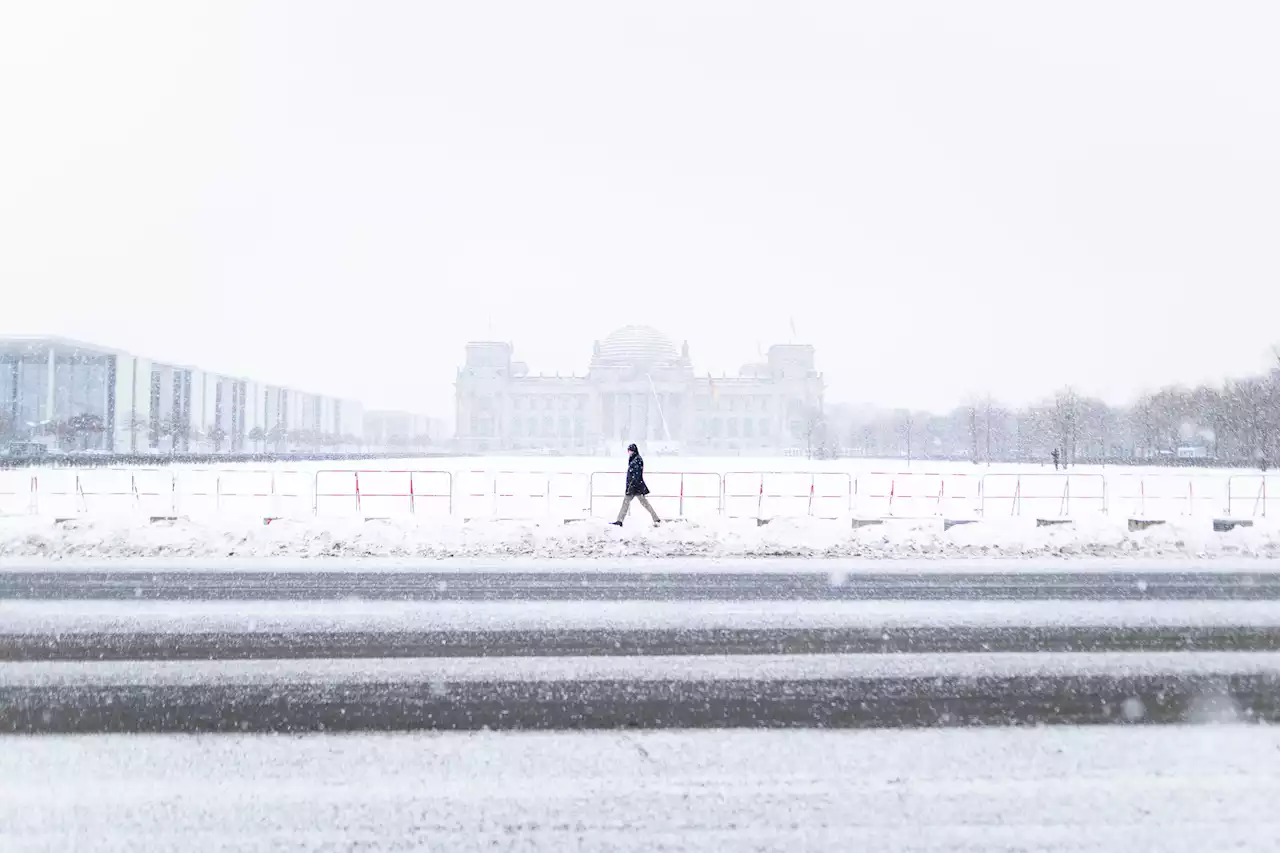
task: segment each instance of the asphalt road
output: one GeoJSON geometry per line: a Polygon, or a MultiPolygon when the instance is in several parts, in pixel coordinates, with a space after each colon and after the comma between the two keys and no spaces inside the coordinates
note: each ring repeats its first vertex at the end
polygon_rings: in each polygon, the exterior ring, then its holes
{"type": "Polygon", "coordinates": [[[911,573],[866,571],[754,572],[680,570],[678,566],[671,570],[638,572],[632,571],[332,571],[320,569],[311,572],[221,571],[207,569],[104,571],[0,571],[0,600],[288,600],[325,601],[354,599],[420,601],[607,601],[948,600],[1280,600],[1280,572],[1240,570],[1116,571],[1038,571],[1025,573],[942,570],[911,573]]]}
{"type": "Polygon", "coordinates": [[[0,634],[0,661],[241,660],[284,659],[728,655],[859,654],[872,653],[1053,652],[1280,651],[1280,627],[1167,625],[1155,626],[912,627],[891,631],[863,628],[811,628],[619,630],[591,629],[488,631],[320,631],[65,633],[0,634]]]}
{"type": "Polygon", "coordinates": [[[683,571],[659,570],[222,571],[214,569],[74,570],[9,569],[0,573],[0,731],[30,733],[543,730],[619,728],[846,728],[1186,722],[1204,717],[1280,722],[1280,656],[1280,577],[1280,572],[1235,570],[1051,571],[683,571]],[[1100,668],[1078,665],[1092,654],[1111,655],[1100,668]],[[1000,654],[1035,656],[1009,669],[1000,654]]]}

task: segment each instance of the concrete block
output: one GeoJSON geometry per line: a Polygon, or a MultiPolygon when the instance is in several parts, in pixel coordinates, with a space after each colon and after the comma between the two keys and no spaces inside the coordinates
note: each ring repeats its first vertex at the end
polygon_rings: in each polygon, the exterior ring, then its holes
{"type": "Polygon", "coordinates": [[[159,515],[150,517],[150,523],[171,523],[184,519],[180,516],[159,515]]]}
{"type": "Polygon", "coordinates": [[[878,526],[884,523],[884,519],[858,519],[856,518],[852,520],[852,529],[858,529],[863,527],[878,526]]]}
{"type": "Polygon", "coordinates": [[[953,527],[958,526],[974,524],[978,523],[978,519],[952,519],[950,520],[944,520],[944,532],[949,530],[953,527]]]}
{"type": "Polygon", "coordinates": [[[1044,527],[1070,525],[1074,523],[1074,519],[1060,518],[1048,518],[1046,519],[1037,519],[1036,523],[1037,527],[1044,527]]]}
{"type": "Polygon", "coordinates": [[[1238,527],[1254,527],[1254,522],[1250,519],[1215,519],[1213,523],[1213,528],[1215,532],[1228,532],[1238,527]]]}
{"type": "Polygon", "coordinates": [[[1166,521],[1162,519],[1128,519],[1128,528],[1130,532],[1144,531],[1153,527],[1164,525],[1166,521]]]}

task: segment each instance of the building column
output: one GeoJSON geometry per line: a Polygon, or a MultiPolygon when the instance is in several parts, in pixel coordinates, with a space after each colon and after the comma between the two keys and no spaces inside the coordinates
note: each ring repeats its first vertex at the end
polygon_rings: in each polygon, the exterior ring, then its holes
{"type": "Polygon", "coordinates": [[[50,344],[47,363],[48,367],[46,409],[44,420],[53,421],[56,401],[56,351],[54,346],[50,344]]]}

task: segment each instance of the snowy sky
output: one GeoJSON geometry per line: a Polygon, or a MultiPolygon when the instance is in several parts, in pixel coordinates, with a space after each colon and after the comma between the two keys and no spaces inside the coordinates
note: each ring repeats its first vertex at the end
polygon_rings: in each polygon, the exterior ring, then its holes
{"type": "Polygon", "coordinates": [[[944,407],[975,391],[1020,401],[1067,382],[1114,400],[1166,381],[1192,382],[1261,369],[1280,332],[1280,52],[1275,49],[1280,3],[1260,2],[658,2],[6,2],[0,8],[0,332],[70,335],[165,359],[363,399],[368,404],[450,412],[454,372],[468,338],[510,339],[534,371],[585,370],[593,340],[626,323],[648,323],[689,344],[697,369],[729,372],[792,332],[816,346],[832,400],[944,407]]]}

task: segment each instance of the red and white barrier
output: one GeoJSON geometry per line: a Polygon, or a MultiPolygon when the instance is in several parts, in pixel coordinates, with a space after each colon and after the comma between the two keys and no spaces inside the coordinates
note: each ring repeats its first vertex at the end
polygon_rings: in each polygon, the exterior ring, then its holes
{"type": "Polygon", "coordinates": [[[1280,475],[1233,475],[1228,478],[1226,514],[1228,518],[1280,518],[1280,475]]]}
{"type": "Polygon", "coordinates": [[[404,470],[345,470],[329,469],[315,472],[313,513],[318,517],[353,516],[369,518],[387,518],[437,515],[442,517],[452,514],[452,473],[444,471],[404,470]]]}
{"type": "Polygon", "coordinates": [[[1144,474],[1123,473],[1112,476],[1108,499],[1108,514],[1140,519],[1165,519],[1183,517],[1217,517],[1226,510],[1227,499],[1226,478],[1208,475],[1144,474]]]}
{"type": "Polygon", "coordinates": [[[875,518],[921,519],[928,518],[961,518],[977,515],[979,478],[962,473],[912,472],[872,472],[858,476],[854,512],[858,517],[875,518]]]}
{"type": "Polygon", "coordinates": [[[35,475],[24,469],[16,470],[0,470],[0,516],[22,516],[34,514],[35,509],[36,483],[35,475]]]}
{"type": "MultiPolygon", "coordinates": [[[[93,469],[0,470],[0,515],[79,516],[321,518],[459,517],[504,519],[614,517],[624,495],[626,474],[622,471],[474,471],[347,469],[93,469]]],[[[946,519],[1021,516],[1064,519],[1106,514],[1140,519],[1280,517],[1280,475],[1242,474],[1235,475],[1130,473],[1020,472],[976,474],[921,472],[848,472],[776,471],[647,472],[650,500],[662,517],[811,518],[946,519]]]]}
{"type": "Polygon", "coordinates": [[[790,517],[840,518],[848,516],[851,511],[854,492],[853,475],[841,472],[800,472],[766,471],[762,472],[729,472],[724,475],[722,511],[726,517],[764,519],[790,517]]]}
{"type": "MultiPolygon", "coordinates": [[[[650,488],[649,501],[661,518],[681,518],[712,517],[720,514],[724,479],[718,472],[668,472],[656,471],[645,473],[646,485],[650,488]]],[[[590,474],[587,515],[596,518],[613,518],[617,514],[625,494],[626,473],[617,471],[597,471],[590,474]]]]}
{"type": "Polygon", "coordinates": [[[1065,518],[1107,514],[1107,493],[1106,478],[1100,474],[1054,473],[993,473],[983,475],[979,487],[979,514],[983,517],[1020,516],[1033,516],[1039,518],[1065,518]]]}

